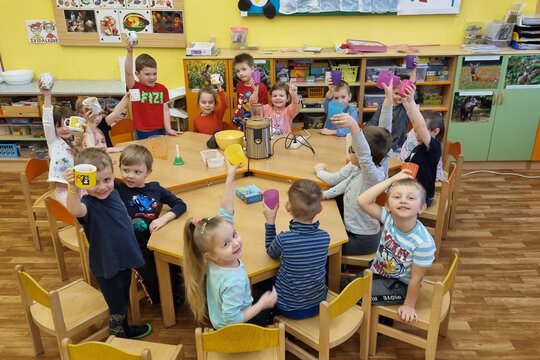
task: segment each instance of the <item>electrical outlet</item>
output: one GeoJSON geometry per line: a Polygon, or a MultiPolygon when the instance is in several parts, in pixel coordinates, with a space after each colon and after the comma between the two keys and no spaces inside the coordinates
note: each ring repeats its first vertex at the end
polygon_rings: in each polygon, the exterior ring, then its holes
{"type": "Polygon", "coordinates": [[[302,146],[302,143],[297,140],[293,140],[290,144],[289,148],[292,149],[297,149],[302,146]]]}

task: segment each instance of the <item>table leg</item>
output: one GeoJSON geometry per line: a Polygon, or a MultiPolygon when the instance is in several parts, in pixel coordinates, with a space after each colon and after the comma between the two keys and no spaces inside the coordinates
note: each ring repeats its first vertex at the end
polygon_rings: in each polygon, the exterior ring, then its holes
{"type": "Polygon", "coordinates": [[[156,269],[158,278],[161,303],[162,315],[163,319],[164,327],[168,327],[172,326],[176,324],[175,310],[173,301],[173,297],[171,283],[170,267],[168,262],[167,262],[158,251],[154,252],[156,265],[156,269]]]}
{"type": "Polygon", "coordinates": [[[337,246],[339,247],[329,254],[328,271],[328,277],[329,289],[339,294],[340,290],[341,266],[341,246],[337,246]]]}

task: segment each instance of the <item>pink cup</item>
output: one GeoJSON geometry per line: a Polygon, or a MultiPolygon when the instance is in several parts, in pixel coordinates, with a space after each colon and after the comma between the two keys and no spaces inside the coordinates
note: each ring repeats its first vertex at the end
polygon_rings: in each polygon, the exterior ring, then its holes
{"type": "Polygon", "coordinates": [[[340,83],[342,78],[342,74],[341,71],[336,70],[332,70],[331,72],[331,76],[332,84],[335,85],[339,84],[340,83]]]}
{"type": "Polygon", "coordinates": [[[263,192],[263,200],[266,205],[271,209],[275,209],[275,208],[279,203],[279,191],[276,189],[268,189],[263,192]]]}
{"type": "Polygon", "coordinates": [[[252,78],[255,83],[259,84],[261,80],[261,73],[259,71],[255,70],[252,74],[252,78]]]}
{"type": "Polygon", "coordinates": [[[385,70],[381,70],[379,74],[376,84],[377,88],[382,89],[384,89],[383,84],[388,85],[393,78],[393,87],[395,87],[399,86],[400,79],[399,77],[394,75],[393,72],[385,70]]]}
{"type": "Polygon", "coordinates": [[[407,88],[415,83],[407,79],[403,79],[405,80],[401,81],[400,89],[399,90],[398,95],[403,98],[407,96],[407,88]]]}

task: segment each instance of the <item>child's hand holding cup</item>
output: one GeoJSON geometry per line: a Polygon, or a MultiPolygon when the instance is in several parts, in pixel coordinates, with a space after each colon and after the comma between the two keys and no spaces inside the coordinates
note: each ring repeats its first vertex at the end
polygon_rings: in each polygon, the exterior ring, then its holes
{"type": "Polygon", "coordinates": [[[128,31],[126,34],[128,44],[133,47],[137,46],[138,44],[138,36],[137,32],[133,31],[128,31]]]}
{"type": "Polygon", "coordinates": [[[279,204],[279,191],[276,189],[268,189],[263,192],[263,200],[267,207],[271,209],[275,209],[279,204]]]}
{"type": "Polygon", "coordinates": [[[76,116],[72,116],[64,120],[64,123],[65,127],[69,128],[70,131],[74,133],[82,133],[85,131],[86,119],[82,117],[76,116]]]}
{"type": "Polygon", "coordinates": [[[93,115],[99,115],[102,111],[101,105],[99,103],[98,99],[95,97],[89,97],[85,99],[84,99],[82,103],[85,107],[92,111],[93,115]]]}
{"type": "Polygon", "coordinates": [[[54,81],[52,73],[43,73],[39,75],[39,79],[41,82],[41,87],[45,90],[51,90],[54,85],[54,81]]]}
{"type": "Polygon", "coordinates": [[[96,180],[97,170],[96,166],[89,164],[80,164],[73,167],[74,173],[74,183],[76,187],[81,188],[90,188],[96,186],[96,180]]]}
{"type": "Polygon", "coordinates": [[[401,165],[401,170],[407,170],[409,171],[412,178],[415,180],[419,169],[419,165],[415,163],[409,162],[403,162],[401,165]]]}

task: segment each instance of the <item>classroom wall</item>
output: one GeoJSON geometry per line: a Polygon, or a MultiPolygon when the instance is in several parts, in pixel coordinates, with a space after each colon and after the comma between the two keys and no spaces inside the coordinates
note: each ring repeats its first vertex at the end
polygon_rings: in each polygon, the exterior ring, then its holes
{"type": "MultiPolygon", "coordinates": [[[[241,17],[235,0],[184,0],[186,41],[207,41],[214,35],[218,47],[229,47],[230,26],[240,25],[249,27],[248,43],[268,48],[299,47],[306,45],[329,47],[348,38],[378,40],[388,45],[405,43],[412,44],[461,44],[465,23],[471,21],[488,21],[502,18],[508,8],[516,0],[462,0],[460,15],[405,16],[383,15],[357,16],[301,16],[277,17],[272,20],[261,17],[241,17]]],[[[126,54],[124,48],[74,47],[55,44],[29,44],[24,25],[25,20],[53,19],[53,0],[27,0],[13,2],[1,1],[0,24],[0,53],[5,69],[33,69],[36,74],[47,71],[53,73],[57,79],[78,79],[119,80],[118,57],[126,54]]],[[[181,60],[185,53],[183,49],[137,48],[135,55],[144,51],[155,57],[158,63],[158,80],[170,88],[182,86],[184,82],[181,60]]],[[[523,13],[534,13],[540,3],[536,0],[520,0],[527,5],[523,13]]]]}

